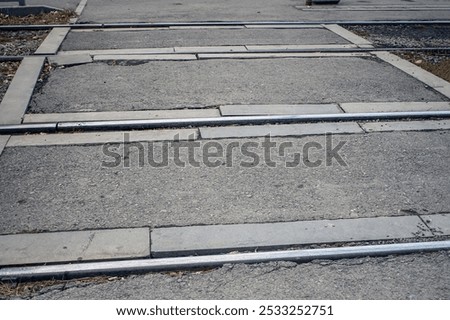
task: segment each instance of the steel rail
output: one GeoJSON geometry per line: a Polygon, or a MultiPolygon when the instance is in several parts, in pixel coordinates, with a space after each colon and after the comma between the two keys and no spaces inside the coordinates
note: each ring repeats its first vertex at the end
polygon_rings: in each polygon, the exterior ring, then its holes
{"type": "MultiPolygon", "coordinates": [[[[366,53],[383,51],[392,52],[423,52],[446,53],[450,53],[450,47],[384,47],[362,48],[354,47],[356,48],[314,48],[292,49],[279,49],[257,50],[251,50],[240,52],[221,51],[195,52],[192,54],[216,54],[220,53],[229,55],[256,54],[288,53],[366,53]]],[[[18,61],[22,61],[24,57],[34,56],[34,54],[29,55],[19,56],[0,56],[0,62],[18,61]]],[[[165,55],[176,54],[180,54],[175,52],[173,53],[165,53],[165,55]]],[[[65,53],[70,53],[70,51],[65,51],[65,53]]],[[[128,55],[134,55],[133,53],[128,55]]]]}
{"type": "Polygon", "coordinates": [[[232,116],[208,118],[157,119],[129,120],[56,122],[51,123],[29,124],[0,125],[0,134],[16,134],[46,132],[48,133],[81,131],[102,131],[133,130],[192,127],[205,126],[251,125],[300,123],[315,122],[375,121],[409,119],[439,119],[450,118],[450,110],[448,111],[430,111],[408,112],[392,112],[358,113],[320,114],[300,115],[280,115],[258,116],[232,116]]]}
{"type": "Polygon", "coordinates": [[[0,62],[9,62],[22,61],[24,57],[25,56],[0,56],[0,62]]]}
{"type": "Polygon", "coordinates": [[[206,26],[234,26],[257,25],[277,26],[282,25],[286,26],[293,25],[318,25],[318,26],[331,24],[348,25],[399,25],[404,24],[413,25],[417,24],[424,25],[450,25],[450,20],[374,20],[370,21],[354,20],[334,20],[332,21],[211,21],[189,22],[144,22],[122,23],[88,23],[66,24],[32,25],[0,25],[0,30],[6,31],[23,30],[46,30],[56,28],[87,29],[127,28],[150,28],[173,27],[206,26]]]}
{"type": "Polygon", "coordinates": [[[450,240],[443,241],[408,243],[376,245],[331,248],[313,249],[293,250],[230,254],[199,256],[170,258],[131,260],[102,262],[80,263],[38,266],[18,267],[11,267],[0,269],[0,280],[19,280],[27,279],[32,280],[50,278],[61,278],[65,279],[108,274],[122,274],[177,270],[185,270],[197,268],[206,268],[219,267],[225,264],[250,264],[277,261],[291,261],[302,263],[320,259],[334,260],[339,259],[348,259],[362,257],[370,257],[417,253],[441,251],[450,249],[450,240]]]}

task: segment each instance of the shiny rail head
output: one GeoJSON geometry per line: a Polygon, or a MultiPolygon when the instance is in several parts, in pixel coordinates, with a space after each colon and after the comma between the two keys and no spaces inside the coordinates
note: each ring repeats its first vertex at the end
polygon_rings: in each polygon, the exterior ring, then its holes
{"type": "Polygon", "coordinates": [[[313,260],[323,259],[332,260],[407,254],[450,250],[450,240],[440,241],[392,244],[346,247],[313,249],[276,251],[249,253],[226,254],[170,258],[115,261],[40,266],[20,267],[11,267],[0,269],[0,280],[39,280],[53,278],[67,279],[97,275],[116,274],[125,274],[182,270],[201,268],[211,268],[220,267],[226,264],[243,264],[265,263],[275,261],[291,261],[299,263],[309,262],[313,260]]]}

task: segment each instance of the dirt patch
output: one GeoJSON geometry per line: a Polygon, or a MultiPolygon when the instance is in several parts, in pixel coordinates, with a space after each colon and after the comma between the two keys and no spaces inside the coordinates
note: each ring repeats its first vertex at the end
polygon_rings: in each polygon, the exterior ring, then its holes
{"type": "Polygon", "coordinates": [[[0,101],[2,100],[19,66],[20,62],[1,62],[0,65],[0,101]]]}
{"type": "Polygon", "coordinates": [[[25,298],[31,298],[34,296],[50,291],[61,291],[73,287],[83,287],[88,285],[105,283],[113,281],[121,280],[124,278],[118,277],[97,276],[97,277],[82,278],[75,280],[51,280],[31,282],[26,282],[22,283],[13,281],[9,282],[0,282],[0,299],[25,298]]]}
{"type": "Polygon", "coordinates": [[[65,24],[69,23],[70,19],[77,16],[74,11],[70,10],[64,10],[62,11],[54,11],[37,15],[31,15],[23,17],[9,16],[10,15],[0,14],[0,25],[24,25],[28,24],[32,25],[43,24],[41,25],[56,24],[65,24]]]}
{"type": "Polygon", "coordinates": [[[50,31],[0,31],[0,55],[7,56],[20,56],[33,54],[47,36],[50,31]]]}
{"type": "Polygon", "coordinates": [[[396,54],[405,59],[443,79],[450,82],[450,55],[436,55],[425,53],[412,53],[408,52],[406,53],[398,53],[396,54]]]}

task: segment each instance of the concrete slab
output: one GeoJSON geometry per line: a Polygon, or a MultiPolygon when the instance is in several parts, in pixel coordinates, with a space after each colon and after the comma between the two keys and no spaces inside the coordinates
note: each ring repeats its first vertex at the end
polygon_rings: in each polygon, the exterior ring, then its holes
{"type": "Polygon", "coordinates": [[[340,103],[340,107],[347,113],[360,113],[383,112],[395,112],[418,111],[446,111],[450,110],[450,102],[372,102],[374,103],[366,102],[360,102],[356,103],[340,103]]]}
{"type": "Polygon", "coordinates": [[[80,0],[79,4],[78,5],[75,10],[75,13],[79,16],[81,15],[86,6],[88,0],[80,0]]]}
{"type": "Polygon", "coordinates": [[[174,49],[176,53],[196,53],[215,52],[247,52],[247,50],[245,46],[210,46],[208,47],[175,47],[174,49]]]}
{"type": "Polygon", "coordinates": [[[443,96],[394,67],[377,59],[365,57],[348,57],[330,58],[288,59],[269,59],[247,60],[233,59],[189,61],[150,61],[146,63],[127,63],[114,65],[103,63],[97,63],[53,70],[39,94],[34,95],[30,107],[30,113],[57,113],[66,112],[151,110],[174,109],[195,109],[221,105],[242,104],[246,105],[291,104],[321,104],[341,102],[414,101],[447,101],[443,96]],[[338,82],[330,75],[330,70],[341,78],[338,82]]]}
{"type": "Polygon", "coordinates": [[[224,116],[234,116],[257,115],[272,115],[315,114],[326,114],[341,113],[342,111],[337,104],[318,104],[314,105],[309,105],[232,105],[220,106],[220,113],[224,116]]]}
{"type": "Polygon", "coordinates": [[[201,26],[199,27],[174,27],[162,29],[143,30],[139,29],[123,29],[120,31],[111,31],[111,30],[100,32],[70,32],[63,44],[62,49],[67,51],[76,50],[140,48],[196,47],[217,46],[270,45],[301,45],[308,44],[312,45],[325,44],[347,44],[349,42],[330,31],[319,27],[308,29],[276,29],[276,26],[269,29],[245,29],[240,26],[236,29],[226,27],[210,28],[201,26]]]}
{"type": "Polygon", "coordinates": [[[343,49],[356,48],[357,46],[353,44],[323,44],[311,45],[306,44],[302,45],[248,45],[246,46],[249,51],[254,52],[278,51],[295,50],[316,50],[318,51],[324,49],[343,49]]]}
{"type": "Polygon", "coordinates": [[[134,55],[95,55],[93,58],[94,61],[108,61],[121,60],[125,61],[130,60],[155,61],[184,61],[197,60],[197,57],[195,55],[187,54],[169,54],[165,55],[153,54],[146,55],[140,54],[136,54],[134,55]]]}
{"type": "Polygon", "coordinates": [[[185,109],[181,110],[162,110],[140,111],[107,112],[88,112],[66,113],[36,114],[26,114],[24,117],[23,123],[35,123],[58,122],[83,121],[95,121],[118,120],[130,120],[153,119],[189,118],[199,118],[220,117],[220,111],[217,109],[185,109]]]}
{"type": "Polygon", "coordinates": [[[310,24],[312,25],[302,24],[280,24],[276,25],[272,24],[248,24],[244,26],[246,27],[244,28],[253,29],[321,29],[322,27],[321,26],[310,24]]]}
{"type": "Polygon", "coordinates": [[[446,236],[450,235],[450,214],[448,213],[440,213],[442,214],[427,215],[421,216],[423,220],[431,229],[434,235],[439,236],[446,236]]]}
{"type": "MultiPolygon", "coordinates": [[[[76,29],[72,29],[68,36],[69,38],[71,33],[89,33],[93,32],[97,33],[104,32],[129,32],[134,31],[132,32],[146,31],[165,30],[169,30],[169,27],[137,27],[121,28],[119,27],[115,28],[109,27],[111,28],[90,28],[76,29]]],[[[66,40],[67,42],[67,38],[66,36],[66,40]]]]}
{"type": "Polygon", "coordinates": [[[58,66],[65,66],[63,65],[69,66],[81,64],[91,63],[93,61],[91,56],[88,54],[74,54],[72,55],[62,55],[50,56],[48,59],[49,63],[54,64],[58,66]]]}
{"type": "Polygon", "coordinates": [[[442,94],[448,98],[450,98],[450,83],[419,67],[414,64],[395,55],[387,52],[373,52],[377,57],[385,61],[398,68],[404,72],[412,76],[426,84],[442,94]]]}
{"type": "Polygon", "coordinates": [[[326,24],[322,26],[333,32],[344,39],[358,46],[366,48],[370,48],[373,44],[371,42],[340,26],[335,24],[326,24]]]}
{"type": "Polygon", "coordinates": [[[285,58],[324,58],[329,57],[333,58],[350,57],[370,57],[370,54],[362,53],[338,53],[340,52],[333,53],[321,52],[301,53],[297,53],[282,52],[278,53],[234,53],[226,54],[228,53],[210,54],[198,54],[198,59],[202,60],[203,59],[262,59],[285,58]]]}
{"type": "Polygon", "coordinates": [[[168,146],[169,159],[166,166],[162,157],[165,143],[154,143],[153,160],[163,165],[157,167],[148,161],[148,150],[152,150],[147,143],[142,143],[144,153],[134,144],[127,151],[122,144],[110,146],[107,154],[102,146],[61,146],[6,148],[0,158],[0,210],[1,214],[0,234],[32,232],[38,230],[61,231],[79,229],[129,228],[146,226],[165,227],[225,224],[265,223],[312,220],[414,215],[448,211],[450,200],[448,196],[450,181],[445,173],[450,171],[450,130],[438,132],[390,132],[333,136],[328,148],[335,148],[342,143],[346,143],[338,152],[347,165],[340,165],[328,151],[331,165],[327,165],[327,141],[325,136],[294,138],[272,138],[278,147],[270,149],[271,159],[277,166],[269,166],[263,145],[265,138],[213,141],[205,140],[177,143],[168,146]],[[236,144],[242,145],[247,142],[257,143],[256,147],[247,150],[256,153],[259,163],[252,167],[243,167],[252,161],[236,144]],[[217,143],[223,148],[222,156],[208,158],[210,162],[220,161],[212,166],[204,161],[207,147],[212,154],[217,143]],[[178,147],[183,165],[176,164],[173,155],[178,147]],[[190,153],[200,162],[200,168],[188,163],[190,153]],[[292,143],[282,157],[282,143],[292,143]],[[305,146],[313,146],[305,160],[305,146]],[[321,165],[312,168],[310,162],[322,161],[321,165]],[[322,150],[314,149],[316,143],[322,146],[322,150]],[[295,155],[299,155],[299,164],[295,164],[295,155]],[[144,154],[144,161],[139,165],[140,156],[144,154]],[[116,155],[121,162],[114,165],[116,155]]]}
{"type": "Polygon", "coordinates": [[[380,122],[360,123],[361,127],[367,132],[378,132],[401,131],[425,131],[442,130],[446,130],[450,129],[450,120],[425,120],[423,121],[400,121],[384,122],[380,122]]]}
{"type": "Polygon", "coordinates": [[[417,216],[403,216],[399,217],[386,217],[351,219],[286,222],[282,223],[262,224],[218,225],[183,227],[159,228],[151,230],[152,246],[151,251],[152,257],[164,257],[185,255],[225,253],[240,250],[256,250],[273,249],[314,244],[364,241],[387,240],[423,237],[430,237],[434,236],[417,216]]]}
{"type": "Polygon", "coordinates": [[[81,231],[47,233],[0,235],[0,250],[2,254],[0,257],[0,266],[35,264],[65,262],[127,259],[148,257],[150,254],[150,237],[148,228],[138,228],[134,229],[124,229],[81,231]]]}
{"type": "Polygon", "coordinates": [[[254,137],[261,137],[269,135],[274,137],[279,136],[297,136],[320,135],[328,133],[338,134],[351,133],[363,133],[363,130],[356,123],[352,123],[324,123],[302,124],[276,125],[253,126],[217,127],[210,127],[200,128],[200,133],[202,138],[207,139],[235,138],[254,137]]]}
{"type": "Polygon", "coordinates": [[[11,136],[4,135],[0,135],[0,157],[4,149],[7,144],[10,137],[11,136]]]}
{"type": "Polygon", "coordinates": [[[181,129],[179,130],[155,130],[133,131],[98,132],[73,133],[55,134],[20,135],[12,136],[9,140],[7,146],[12,147],[39,146],[64,145],[90,145],[110,143],[123,143],[125,140],[125,134],[128,134],[128,142],[162,141],[185,140],[193,140],[198,138],[198,130],[194,129],[181,129]]]}
{"type": "Polygon", "coordinates": [[[243,29],[244,27],[245,26],[235,25],[227,25],[219,26],[221,25],[215,26],[205,26],[207,25],[201,26],[202,25],[197,26],[191,25],[193,26],[171,26],[167,29],[174,30],[191,30],[204,29],[208,30],[221,29],[243,29]]]}
{"type": "Polygon", "coordinates": [[[58,56],[66,55],[70,55],[79,54],[77,55],[87,54],[92,56],[99,55],[126,55],[159,54],[166,54],[175,53],[174,48],[140,48],[138,49],[116,49],[94,50],[82,50],[64,51],[58,52],[58,56]]]}
{"type": "Polygon", "coordinates": [[[9,124],[21,124],[23,115],[26,111],[40,73],[45,61],[45,57],[25,57],[22,61],[0,104],[0,125],[9,124]]]}
{"type": "Polygon", "coordinates": [[[59,48],[70,30],[70,28],[58,27],[57,28],[53,28],[52,30],[45,39],[40,46],[35,52],[36,55],[50,55],[55,54],[58,52],[59,48]]]}

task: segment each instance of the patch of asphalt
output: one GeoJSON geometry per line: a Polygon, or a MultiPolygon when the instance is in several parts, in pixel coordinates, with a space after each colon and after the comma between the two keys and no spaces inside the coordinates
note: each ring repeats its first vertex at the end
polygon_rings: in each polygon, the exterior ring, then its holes
{"type": "Polygon", "coordinates": [[[85,111],[112,111],[191,108],[231,104],[285,104],[384,101],[446,101],[447,99],[414,78],[405,74],[393,66],[372,58],[301,58],[297,59],[217,60],[191,61],[154,61],[137,65],[96,63],[55,70],[51,73],[47,83],[32,98],[28,113],[53,113],[85,111]]]}
{"type": "Polygon", "coordinates": [[[161,300],[192,299],[274,299],[278,300],[321,299],[414,299],[450,299],[450,257],[448,252],[431,253],[371,258],[361,258],[332,261],[328,260],[319,260],[303,264],[297,264],[293,262],[278,262],[250,265],[226,265],[217,269],[186,272],[154,273],[126,277],[103,283],[93,283],[81,286],[74,284],[53,286],[29,295],[21,296],[22,299],[90,299],[161,300]]]}
{"type": "MultiPolygon", "coordinates": [[[[247,168],[241,164],[253,162],[252,158],[235,150],[231,156],[208,159],[217,162],[216,167],[177,166],[171,156],[168,166],[156,168],[148,164],[147,152],[153,150],[143,143],[143,152],[134,144],[118,166],[109,168],[102,166],[102,162],[112,162],[114,158],[102,152],[102,146],[83,146],[6,148],[0,159],[0,210],[2,214],[1,234],[41,231],[60,231],[105,228],[152,227],[271,222],[425,214],[448,212],[450,207],[448,192],[450,185],[445,173],[450,170],[448,159],[450,150],[449,131],[432,132],[399,132],[333,136],[333,148],[342,141],[346,141],[339,153],[348,166],[339,165],[334,158],[332,166],[306,167],[317,160],[325,160],[324,150],[310,150],[310,157],[293,168],[286,168],[285,163],[293,160],[294,153],[301,153],[306,143],[318,143],[326,149],[326,140],[324,136],[297,138],[276,138],[274,142],[291,142],[293,146],[285,156],[277,155],[274,147],[271,152],[279,167],[273,168],[263,164],[263,138],[219,141],[224,149],[232,143],[252,142],[261,144],[253,149],[261,161],[257,167],[247,168]],[[138,165],[139,155],[144,157],[143,166],[138,165]],[[124,159],[130,159],[129,167],[124,167],[124,159]]],[[[154,144],[155,161],[160,161],[162,145],[154,144]]],[[[114,145],[109,149],[122,157],[123,146],[114,145]]],[[[182,161],[187,159],[188,151],[185,146],[180,151],[182,161]]],[[[192,154],[200,161],[201,147],[192,154]]],[[[207,141],[200,141],[203,148],[207,141]]]]}
{"type": "Polygon", "coordinates": [[[327,30],[319,29],[308,29],[304,30],[294,29],[290,30],[282,29],[203,29],[181,30],[128,31],[112,32],[70,32],[62,46],[62,50],[82,50],[105,49],[130,48],[160,48],[173,47],[239,45],[248,45],[317,44],[347,44],[347,41],[327,30]]]}

